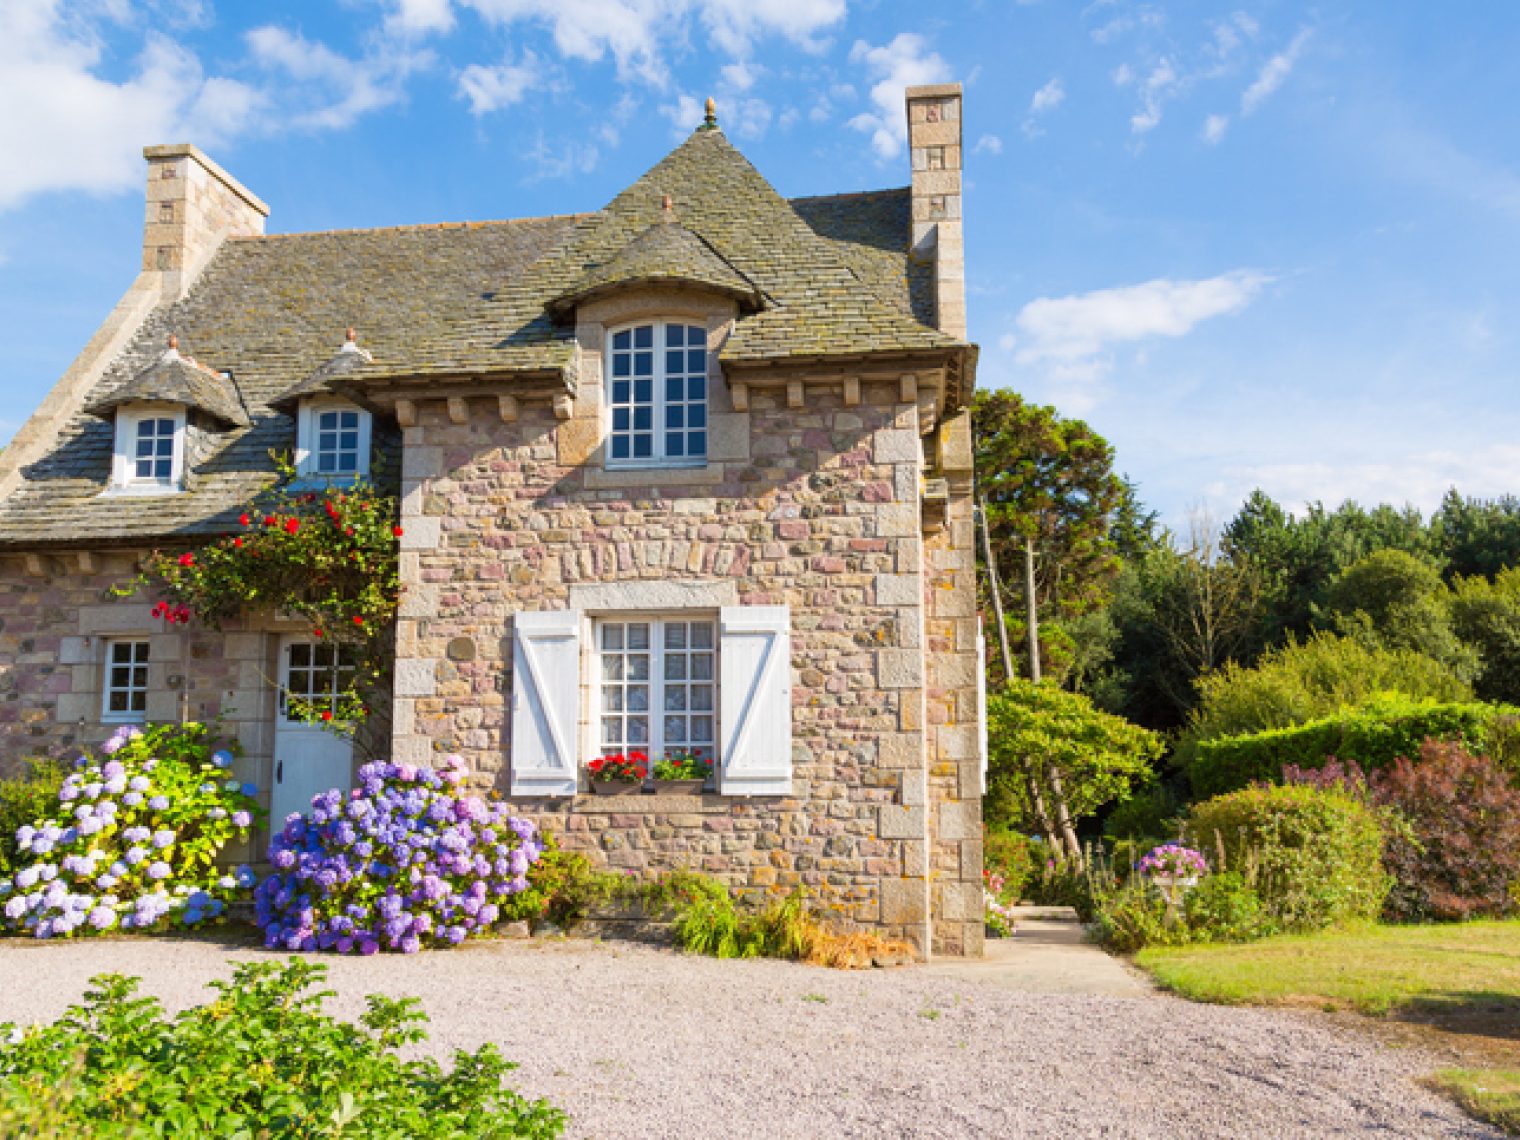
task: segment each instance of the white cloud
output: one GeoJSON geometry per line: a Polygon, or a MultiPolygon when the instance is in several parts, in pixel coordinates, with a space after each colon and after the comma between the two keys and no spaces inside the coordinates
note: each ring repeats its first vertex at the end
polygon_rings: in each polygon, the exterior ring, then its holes
{"type": "Polygon", "coordinates": [[[1305,28],[1300,30],[1284,51],[1272,57],[1261,69],[1256,79],[1243,93],[1241,99],[1241,114],[1250,115],[1268,98],[1278,90],[1290,75],[1309,40],[1311,35],[1310,29],[1305,28]]]}
{"type": "Polygon", "coordinates": [[[105,52],[101,39],[77,13],[65,14],[60,0],[37,0],[26,3],[0,3],[0,105],[10,110],[0,115],[0,150],[10,158],[0,166],[0,209],[12,207],[39,193],[66,189],[108,194],[140,187],[143,177],[142,146],[192,137],[210,147],[244,131],[260,98],[252,88],[229,78],[207,77],[197,56],[153,31],[146,34],[129,76],[116,82],[97,75],[105,52]]]}
{"type": "Polygon", "coordinates": [[[1178,82],[1177,72],[1169,59],[1162,57],[1141,86],[1142,109],[1131,117],[1131,131],[1136,134],[1144,134],[1155,128],[1161,121],[1164,102],[1177,86],[1178,82]]]}
{"type": "Polygon", "coordinates": [[[600,159],[600,147],[586,145],[583,141],[569,140],[559,144],[551,144],[541,132],[523,157],[532,171],[523,181],[530,183],[587,174],[595,169],[600,159]]]}
{"type": "Polygon", "coordinates": [[[1030,115],[1040,115],[1057,107],[1065,100],[1065,92],[1061,79],[1057,77],[1052,79],[1038,90],[1031,99],[1029,110],[1030,115]]]}
{"type": "Polygon", "coordinates": [[[428,53],[391,52],[358,59],[344,57],[326,46],[273,24],[250,30],[245,36],[253,61],[268,71],[281,72],[298,86],[282,85],[281,91],[290,108],[281,120],[298,129],[345,129],[367,113],[399,102],[404,96],[404,81],[410,72],[432,61],[428,53]]]}
{"type": "Polygon", "coordinates": [[[521,101],[528,92],[542,83],[543,68],[533,53],[525,53],[520,63],[505,63],[492,67],[473,64],[465,68],[458,78],[459,96],[469,101],[471,114],[479,116],[511,106],[521,101]]]}
{"type": "Polygon", "coordinates": [[[1046,386],[1060,393],[1062,406],[1076,415],[1086,412],[1097,402],[1101,383],[1113,368],[1113,348],[1158,337],[1181,338],[1204,320],[1242,311],[1272,278],[1257,271],[1244,269],[1201,280],[1154,279],[1148,282],[1056,298],[1040,298],[1026,304],[1015,318],[1016,338],[1015,364],[1043,371],[1046,386]]]}
{"type": "Polygon", "coordinates": [[[731,56],[745,58],[758,40],[775,34],[813,51],[821,47],[821,35],[845,17],[846,0],[459,0],[493,24],[506,27],[525,22],[547,25],[560,53],[569,58],[596,62],[611,54],[621,79],[638,79],[663,87],[668,80],[664,48],[686,42],[692,22],[700,24],[715,47],[731,56]]]}
{"type": "Polygon", "coordinates": [[[731,89],[737,91],[747,91],[753,86],[763,69],[747,61],[738,61],[725,65],[720,71],[722,82],[731,89]]]}
{"type": "Polygon", "coordinates": [[[856,42],[850,53],[851,62],[863,65],[873,82],[869,94],[875,110],[858,114],[848,122],[851,127],[869,134],[876,153],[883,158],[892,158],[900,153],[906,141],[905,87],[946,82],[950,73],[948,65],[938,54],[930,50],[927,41],[919,34],[904,32],[885,45],[874,47],[863,40],[856,42]]]}
{"type": "Polygon", "coordinates": [[[991,134],[982,134],[972,148],[972,154],[990,154],[994,155],[1001,154],[1003,149],[1003,142],[998,136],[991,134]]]}
{"type": "Polygon", "coordinates": [[[396,0],[395,6],[387,15],[384,23],[385,29],[390,35],[407,36],[449,32],[454,27],[455,19],[450,0],[396,0]]]}
{"type": "Polygon", "coordinates": [[[1230,120],[1228,115],[1218,114],[1210,114],[1205,121],[1201,133],[1203,140],[1211,145],[1215,145],[1222,141],[1226,134],[1229,126],[1230,120]]]}
{"type": "Polygon", "coordinates": [[[1126,62],[1118,66],[1113,72],[1111,78],[1115,86],[1122,87],[1128,86],[1134,80],[1134,73],[1132,68],[1126,62]]]}

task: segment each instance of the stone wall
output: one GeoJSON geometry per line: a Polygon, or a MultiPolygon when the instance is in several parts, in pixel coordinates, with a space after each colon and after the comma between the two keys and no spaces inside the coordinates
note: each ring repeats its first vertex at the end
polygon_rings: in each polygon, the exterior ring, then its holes
{"type": "MultiPolygon", "coordinates": [[[[442,751],[462,751],[481,782],[509,792],[512,613],[572,607],[572,593],[588,585],[639,582],[731,583],[739,604],[790,606],[792,625],[794,789],[786,798],[630,797],[517,802],[515,806],[603,865],[640,872],[690,865],[755,893],[805,885],[842,916],[928,948],[930,896],[948,924],[936,941],[945,953],[979,952],[981,864],[975,745],[974,616],[968,561],[952,548],[969,540],[969,513],[961,510],[925,550],[920,505],[922,458],[918,400],[909,387],[867,376],[849,384],[809,384],[801,401],[786,383],[747,390],[747,411],[736,410],[723,383],[712,385],[714,420],[729,424],[706,468],[669,471],[605,471],[594,448],[600,422],[599,379],[585,376],[574,409],[522,401],[504,421],[494,397],[421,402],[406,433],[403,467],[404,583],[395,712],[397,757],[421,760],[442,751]],[[943,646],[944,662],[926,669],[926,654],[943,646]],[[973,884],[977,913],[967,914],[973,884]]],[[[589,701],[582,700],[581,759],[595,755],[589,701]]]]}

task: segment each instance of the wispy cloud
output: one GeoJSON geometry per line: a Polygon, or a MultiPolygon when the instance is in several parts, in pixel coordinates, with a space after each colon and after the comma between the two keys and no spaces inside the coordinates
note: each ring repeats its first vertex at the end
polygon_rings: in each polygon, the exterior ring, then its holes
{"type": "Polygon", "coordinates": [[[862,40],[856,42],[850,53],[850,61],[863,66],[872,82],[869,95],[875,110],[860,113],[849,121],[851,127],[869,134],[873,148],[880,157],[890,160],[901,152],[906,141],[906,125],[904,111],[904,90],[910,86],[943,82],[949,78],[950,68],[943,58],[931,50],[925,38],[915,33],[904,32],[883,46],[873,46],[862,40]]]}
{"type": "Polygon", "coordinates": [[[1035,92],[1031,99],[1026,116],[1021,126],[1022,131],[1027,137],[1034,138],[1044,133],[1039,121],[1048,113],[1060,106],[1065,99],[1066,93],[1060,77],[1054,77],[1035,92]]]}
{"type": "Polygon", "coordinates": [[[1179,84],[1178,74],[1169,58],[1162,58],[1151,71],[1140,87],[1142,108],[1131,117],[1131,129],[1134,134],[1144,134],[1158,126],[1162,119],[1164,104],[1179,84]]]}
{"type": "Polygon", "coordinates": [[[1242,94],[1240,107],[1243,115],[1251,114],[1280,88],[1292,72],[1311,37],[1311,29],[1303,28],[1298,32],[1285,50],[1271,57],[1261,69],[1256,79],[1242,94]]]}
{"type": "Polygon", "coordinates": [[[1048,387],[1061,391],[1063,405],[1077,415],[1089,410],[1099,399],[1101,382],[1113,368],[1115,347],[1160,338],[1182,338],[1205,320],[1241,312],[1272,278],[1256,270],[1242,269],[1197,281],[1160,278],[1137,284],[1054,298],[1039,298],[1023,306],[1014,321],[1014,333],[1006,334],[999,342],[1003,351],[1012,352],[1017,366],[1042,370],[1048,387]]]}
{"type": "Polygon", "coordinates": [[[1228,130],[1230,120],[1228,115],[1218,114],[1210,114],[1205,120],[1201,133],[1203,140],[1212,145],[1216,145],[1223,140],[1228,130]]]}
{"type": "Polygon", "coordinates": [[[489,67],[473,64],[465,68],[459,77],[457,87],[460,97],[468,101],[472,115],[479,116],[511,106],[521,101],[532,90],[544,84],[544,65],[530,52],[525,52],[520,60],[489,67]]]}
{"type": "Polygon", "coordinates": [[[318,42],[276,25],[268,25],[248,31],[246,38],[252,61],[265,70],[281,74],[280,90],[286,109],[280,121],[298,129],[345,129],[366,114],[396,104],[405,97],[405,81],[413,71],[431,65],[433,54],[389,47],[359,58],[345,56],[318,42]]]}
{"type": "Polygon", "coordinates": [[[972,148],[972,154],[989,154],[996,155],[1002,153],[1003,145],[1001,138],[991,133],[981,135],[972,148]]]}

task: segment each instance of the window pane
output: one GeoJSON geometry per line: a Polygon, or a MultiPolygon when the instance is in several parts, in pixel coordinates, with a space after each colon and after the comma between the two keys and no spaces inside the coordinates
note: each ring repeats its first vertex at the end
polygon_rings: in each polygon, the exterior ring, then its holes
{"type": "Polygon", "coordinates": [[[623,680],[624,672],[624,659],[620,656],[603,656],[602,661],[602,678],[604,682],[618,682],[623,680]]]}
{"type": "Polygon", "coordinates": [[[664,665],[664,679],[669,680],[685,680],[687,675],[687,659],[684,654],[676,653],[665,656],[664,665]]]}
{"type": "Polygon", "coordinates": [[[628,350],[631,346],[631,340],[632,334],[630,330],[624,330],[615,334],[613,340],[613,346],[615,350],[628,350]]]}
{"type": "Polygon", "coordinates": [[[130,711],[129,706],[128,694],[124,691],[113,690],[108,695],[108,711],[115,713],[124,713],[130,711]]]}
{"type": "Polygon", "coordinates": [[[685,711],[687,707],[687,691],[685,685],[672,685],[667,687],[662,707],[667,711],[685,711]]]}
{"type": "Polygon", "coordinates": [[[627,629],[627,643],[629,648],[633,650],[646,650],[650,644],[650,625],[646,623],[635,623],[629,625],[627,629]]]}
{"type": "Polygon", "coordinates": [[[683,326],[675,325],[671,325],[667,327],[667,338],[666,342],[668,347],[677,348],[683,344],[685,330],[683,326]]]}
{"type": "Polygon", "coordinates": [[[633,331],[635,348],[647,349],[653,347],[653,325],[638,326],[633,331]]]}
{"type": "Polygon", "coordinates": [[[612,457],[616,459],[625,459],[629,458],[631,448],[630,441],[625,435],[621,437],[615,437],[612,441],[612,457]]]}
{"type": "Polygon", "coordinates": [[[623,712],[623,689],[616,685],[607,685],[603,691],[603,700],[604,710],[608,712],[623,712]]]}
{"type": "Polygon", "coordinates": [[[667,649],[684,649],[686,645],[687,624],[683,622],[669,622],[664,624],[664,644],[667,649]]]}
{"type": "Polygon", "coordinates": [[[690,703],[693,710],[706,712],[713,710],[713,688],[709,685],[692,685],[690,696],[690,703]]]}
{"type": "Polygon", "coordinates": [[[633,452],[635,458],[651,458],[653,454],[653,437],[649,434],[641,434],[633,438],[633,452]]]}
{"type": "Polygon", "coordinates": [[[627,711],[636,713],[645,712],[649,709],[649,686],[641,684],[631,684],[625,687],[627,711]]]}
{"type": "Polygon", "coordinates": [[[711,680],[713,676],[713,655],[709,653],[694,653],[691,657],[691,677],[696,680],[711,680]]]}
{"type": "Polygon", "coordinates": [[[627,676],[629,680],[640,681],[647,681],[649,677],[649,657],[645,654],[631,654],[626,658],[627,666],[627,676]]]}
{"type": "Polygon", "coordinates": [[[673,745],[683,745],[688,743],[687,723],[685,717],[679,716],[665,716],[664,721],[664,734],[667,747],[673,745]]]}
{"type": "Polygon", "coordinates": [[[652,352],[635,352],[633,355],[634,377],[648,377],[653,375],[654,367],[654,357],[652,352]]]}
{"type": "Polygon", "coordinates": [[[686,369],[689,373],[700,376],[705,374],[706,370],[705,351],[699,349],[689,350],[686,355],[687,359],[686,369]]]}
{"type": "Polygon", "coordinates": [[[616,750],[621,744],[623,738],[622,731],[622,718],[617,716],[603,716],[602,721],[602,738],[605,749],[616,750]]]}
{"type": "Polygon", "coordinates": [[[708,744],[713,740],[713,718],[709,716],[692,716],[690,720],[690,739],[691,743],[708,744]]]}
{"type": "Polygon", "coordinates": [[[602,626],[602,649],[607,650],[620,650],[623,645],[623,627],[619,624],[609,623],[602,626]]]}
{"type": "Polygon", "coordinates": [[[646,745],[649,740],[649,731],[647,717],[641,717],[629,716],[627,720],[627,729],[626,740],[629,745],[646,745]]]}

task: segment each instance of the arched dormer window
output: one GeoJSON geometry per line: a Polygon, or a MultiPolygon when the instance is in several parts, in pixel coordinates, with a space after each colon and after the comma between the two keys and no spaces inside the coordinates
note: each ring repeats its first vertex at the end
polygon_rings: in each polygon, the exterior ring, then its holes
{"type": "Polygon", "coordinates": [[[183,406],[168,404],[140,404],[123,406],[117,409],[111,487],[119,491],[144,494],[177,492],[183,488],[186,423],[186,411],[183,406]]]}
{"type": "Polygon", "coordinates": [[[345,341],[337,353],[307,377],[272,402],[271,406],[296,418],[296,469],[299,477],[317,480],[350,480],[369,476],[372,441],[372,414],[334,391],[334,384],[372,361],[371,353],[357,345],[355,329],[348,328],[345,341]]]}
{"type": "Polygon", "coordinates": [[[645,322],[613,330],[608,340],[607,377],[607,403],[610,415],[607,456],[608,467],[671,466],[705,466],[708,438],[708,386],[707,331],[702,325],[673,322],[645,322]]]}

